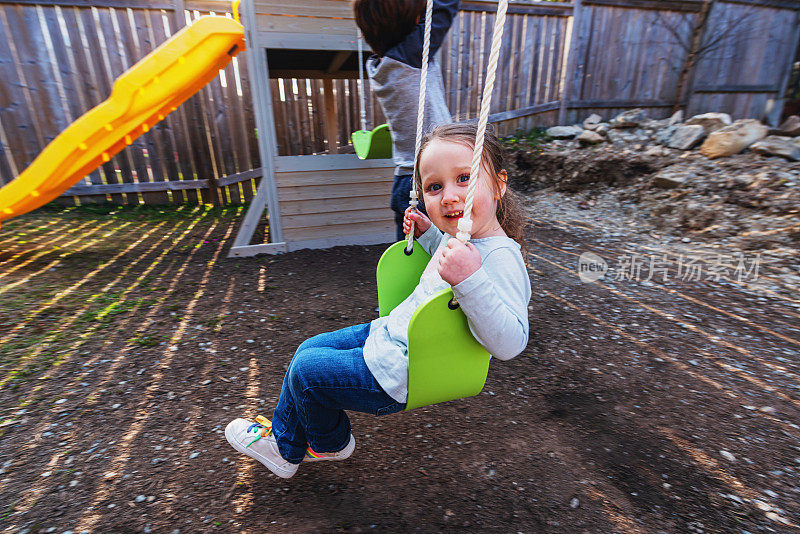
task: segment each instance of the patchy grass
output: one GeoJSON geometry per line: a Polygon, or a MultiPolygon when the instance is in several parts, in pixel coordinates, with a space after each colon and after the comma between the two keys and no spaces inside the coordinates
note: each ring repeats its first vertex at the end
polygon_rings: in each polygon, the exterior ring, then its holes
{"type": "Polygon", "coordinates": [[[241,215],[243,207],[215,207],[209,204],[197,205],[153,206],[142,205],[128,206],[120,206],[109,204],[90,204],[85,206],[63,207],[47,205],[34,213],[46,216],[58,215],[66,220],[94,220],[103,221],[111,218],[119,220],[159,222],[163,221],[184,220],[196,217],[202,213],[209,217],[222,218],[235,218],[241,215]]]}
{"type": "Polygon", "coordinates": [[[0,366],[4,366],[15,361],[24,355],[27,350],[37,346],[47,338],[49,334],[47,333],[35,334],[29,333],[22,337],[14,339],[0,345],[0,366]]]}
{"type": "Polygon", "coordinates": [[[14,511],[18,502],[20,501],[16,500],[9,504],[6,509],[0,517],[0,520],[6,520],[14,511]]]}
{"type": "Polygon", "coordinates": [[[222,321],[229,315],[221,315],[221,316],[213,318],[207,320],[203,323],[206,327],[213,328],[219,325],[221,325],[222,321]]]}
{"type": "Polygon", "coordinates": [[[501,138],[501,142],[508,148],[535,148],[550,141],[552,139],[546,134],[546,129],[537,127],[527,132],[520,132],[514,135],[501,138]]]}
{"type": "MultiPolygon", "coordinates": [[[[49,206],[3,223],[0,235],[8,248],[0,253],[0,308],[4,312],[0,318],[0,368],[5,385],[0,387],[12,390],[45,374],[68,359],[78,359],[112,335],[143,348],[159,345],[170,338],[166,335],[136,331],[149,311],[160,304],[172,278],[164,270],[187,260],[188,250],[214,245],[203,238],[212,225],[233,223],[243,212],[243,207],[218,208],[208,205],[190,205],[158,207],[99,205],[72,207],[49,206]],[[116,327],[123,321],[130,321],[134,331],[116,327]],[[173,254],[159,260],[159,252],[170,248],[173,254]],[[163,238],[173,228],[176,239],[163,238]],[[167,222],[156,232],[149,232],[155,225],[167,222]],[[129,248],[130,252],[120,256],[120,251],[129,248]]],[[[170,323],[176,319],[169,311],[180,312],[184,306],[181,290],[163,310],[170,323]]],[[[186,282],[191,283],[191,269],[186,271],[186,282]]]]}
{"type": "Polygon", "coordinates": [[[117,294],[105,295],[97,299],[97,303],[101,304],[101,308],[84,312],[78,320],[78,322],[89,323],[95,322],[100,323],[112,323],[117,316],[126,314],[139,307],[147,305],[154,301],[142,297],[136,298],[129,298],[122,300],[122,292],[118,292],[117,294]]]}
{"type": "Polygon", "coordinates": [[[134,343],[140,346],[149,347],[156,346],[169,339],[165,336],[153,334],[142,334],[132,338],[130,338],[130,342],[134,343]]]}

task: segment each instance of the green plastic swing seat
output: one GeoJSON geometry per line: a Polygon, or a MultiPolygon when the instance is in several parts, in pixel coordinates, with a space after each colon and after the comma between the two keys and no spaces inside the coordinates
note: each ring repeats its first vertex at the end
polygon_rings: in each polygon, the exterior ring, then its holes
{"type": "MultiPolygon", "coordinates": [[[[418,308],[412,316],[408,333],[409,347],[408,394],[406,411],[423,406],[476,395],[481,392],[487,378],[490,355],[471,333],[466,316],[460,308],[451,309],[449,305],[453,297],[452,289],[446,289],[436,294],[418,308]]],[[[379,311],[380,316],[384,316],[409,296],[418,283],[421,275],[431,256],[415,240],[411,255],[405,253],[407,242],[401,241],[390,246],[383,254],[378,263],[377,272],[379,311]]]]}
{"type": "Polygon", "coordinates": [[[354,132],[351,136],[351,140],[357,156],[361,159],[383,159],[392,157],[392,142],[391,133],[387,124],[383,124],[372,130],[361,130],[354,132]]]}

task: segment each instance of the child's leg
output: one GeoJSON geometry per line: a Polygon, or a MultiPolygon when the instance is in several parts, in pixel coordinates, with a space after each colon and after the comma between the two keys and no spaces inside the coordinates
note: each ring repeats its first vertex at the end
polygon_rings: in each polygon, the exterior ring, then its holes
{"type": "Polygon", "coordinates": [[[368,325],[358,325],[351,327],[317,335],[305,340],[298,348],[288,368],[284,378],[278,403],[275,409],[273,417],[273,427],[281,453],[286,459],[295,463],[301,461],[308,446],[307,439],[300,420],[297,415],[295,401],[289,386],[291,373],[294,365],[300,359],[300,355],[308,349],[329,348],[336,351],[352,349],[359,346],[363,346],[366,336],[359,335],[361,330],[366,326],[368,335],[368,325]]]}
{"type": "Polygon", "coordinates": [[[347,446],[350,439],[350,422],[344,410],[353,410],[380,415],[400,411],[405,407],[393,399],[381,389],[364,362],[363,355],[363,345],[369,332],[369,324],[364,324],[317,336],[301,345],[287,371],[278,404],[273,417],[273,429],[281,455],[291,463],[301,463],[308,445],[318,453],[336,452],[347,446]]]}

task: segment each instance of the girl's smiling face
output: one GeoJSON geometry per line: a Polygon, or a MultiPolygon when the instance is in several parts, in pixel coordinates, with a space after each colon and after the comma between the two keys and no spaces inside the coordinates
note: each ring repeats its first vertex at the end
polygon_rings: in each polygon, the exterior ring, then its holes
{"type": "MultiPolygon", "coordinates": [[[[436,227],[454,237],[458,231],[458,221],[463,217],[470,177],[473,148],[461,143],[439,139],[435,139],[426,145],[420,157],[419,165],[423,196],[427,213],[436,227]]],[[[483,162],[478,178],[479,182],[474,193],[472,211],[472,239],[493,236],[506,236],[496,217],[498,200],[505,194],[505,171],[501,171],[499,178],[491,176],[483,162]],[[493,182],[497,183],[500,187],[493,187],[493,182]]]]}

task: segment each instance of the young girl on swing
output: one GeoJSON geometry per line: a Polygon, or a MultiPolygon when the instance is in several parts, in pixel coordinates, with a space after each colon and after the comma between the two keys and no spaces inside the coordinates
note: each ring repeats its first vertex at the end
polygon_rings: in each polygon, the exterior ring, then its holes
{"type": "MultiPolygon", "coordinates": [[[[507,360],[522,352],[527,344],[529,328],[527,308],[531,295],[530,281],[521,252],[525,216],[513,192],[507,189],[502,147],[491,131],[486,132],[479,176],[470,177],[476,126],[472,124],[451,124],[435,128],[422,142],[415,171],[417,189],[421,191],[429,218],[410,208],[405,213],[404,227],[407,233],[413,220],[415,237],[432,257],[412,294],[388,315],[363,324],[312,337],[300,345],[286,373],[272,421],[259,417],[256,422],[243,419],[232,420],[225,429],[226,440],[236,449],[260,462],[282,479],[293,476],[301,462],[347,459],[356,446],[345,409],[381,415],[402,411],[406,404],[408,363],[407,340],[408,325],[413,312],[432,295],[451,286],[474,336],[496,359],[507,360]],[[472,208],[472,236],[466,245],[455,239],[470,180],[478,180],[472,208]]],[[[448,332],[441,332],[443,350],[447,344],[448,332]]]]}

